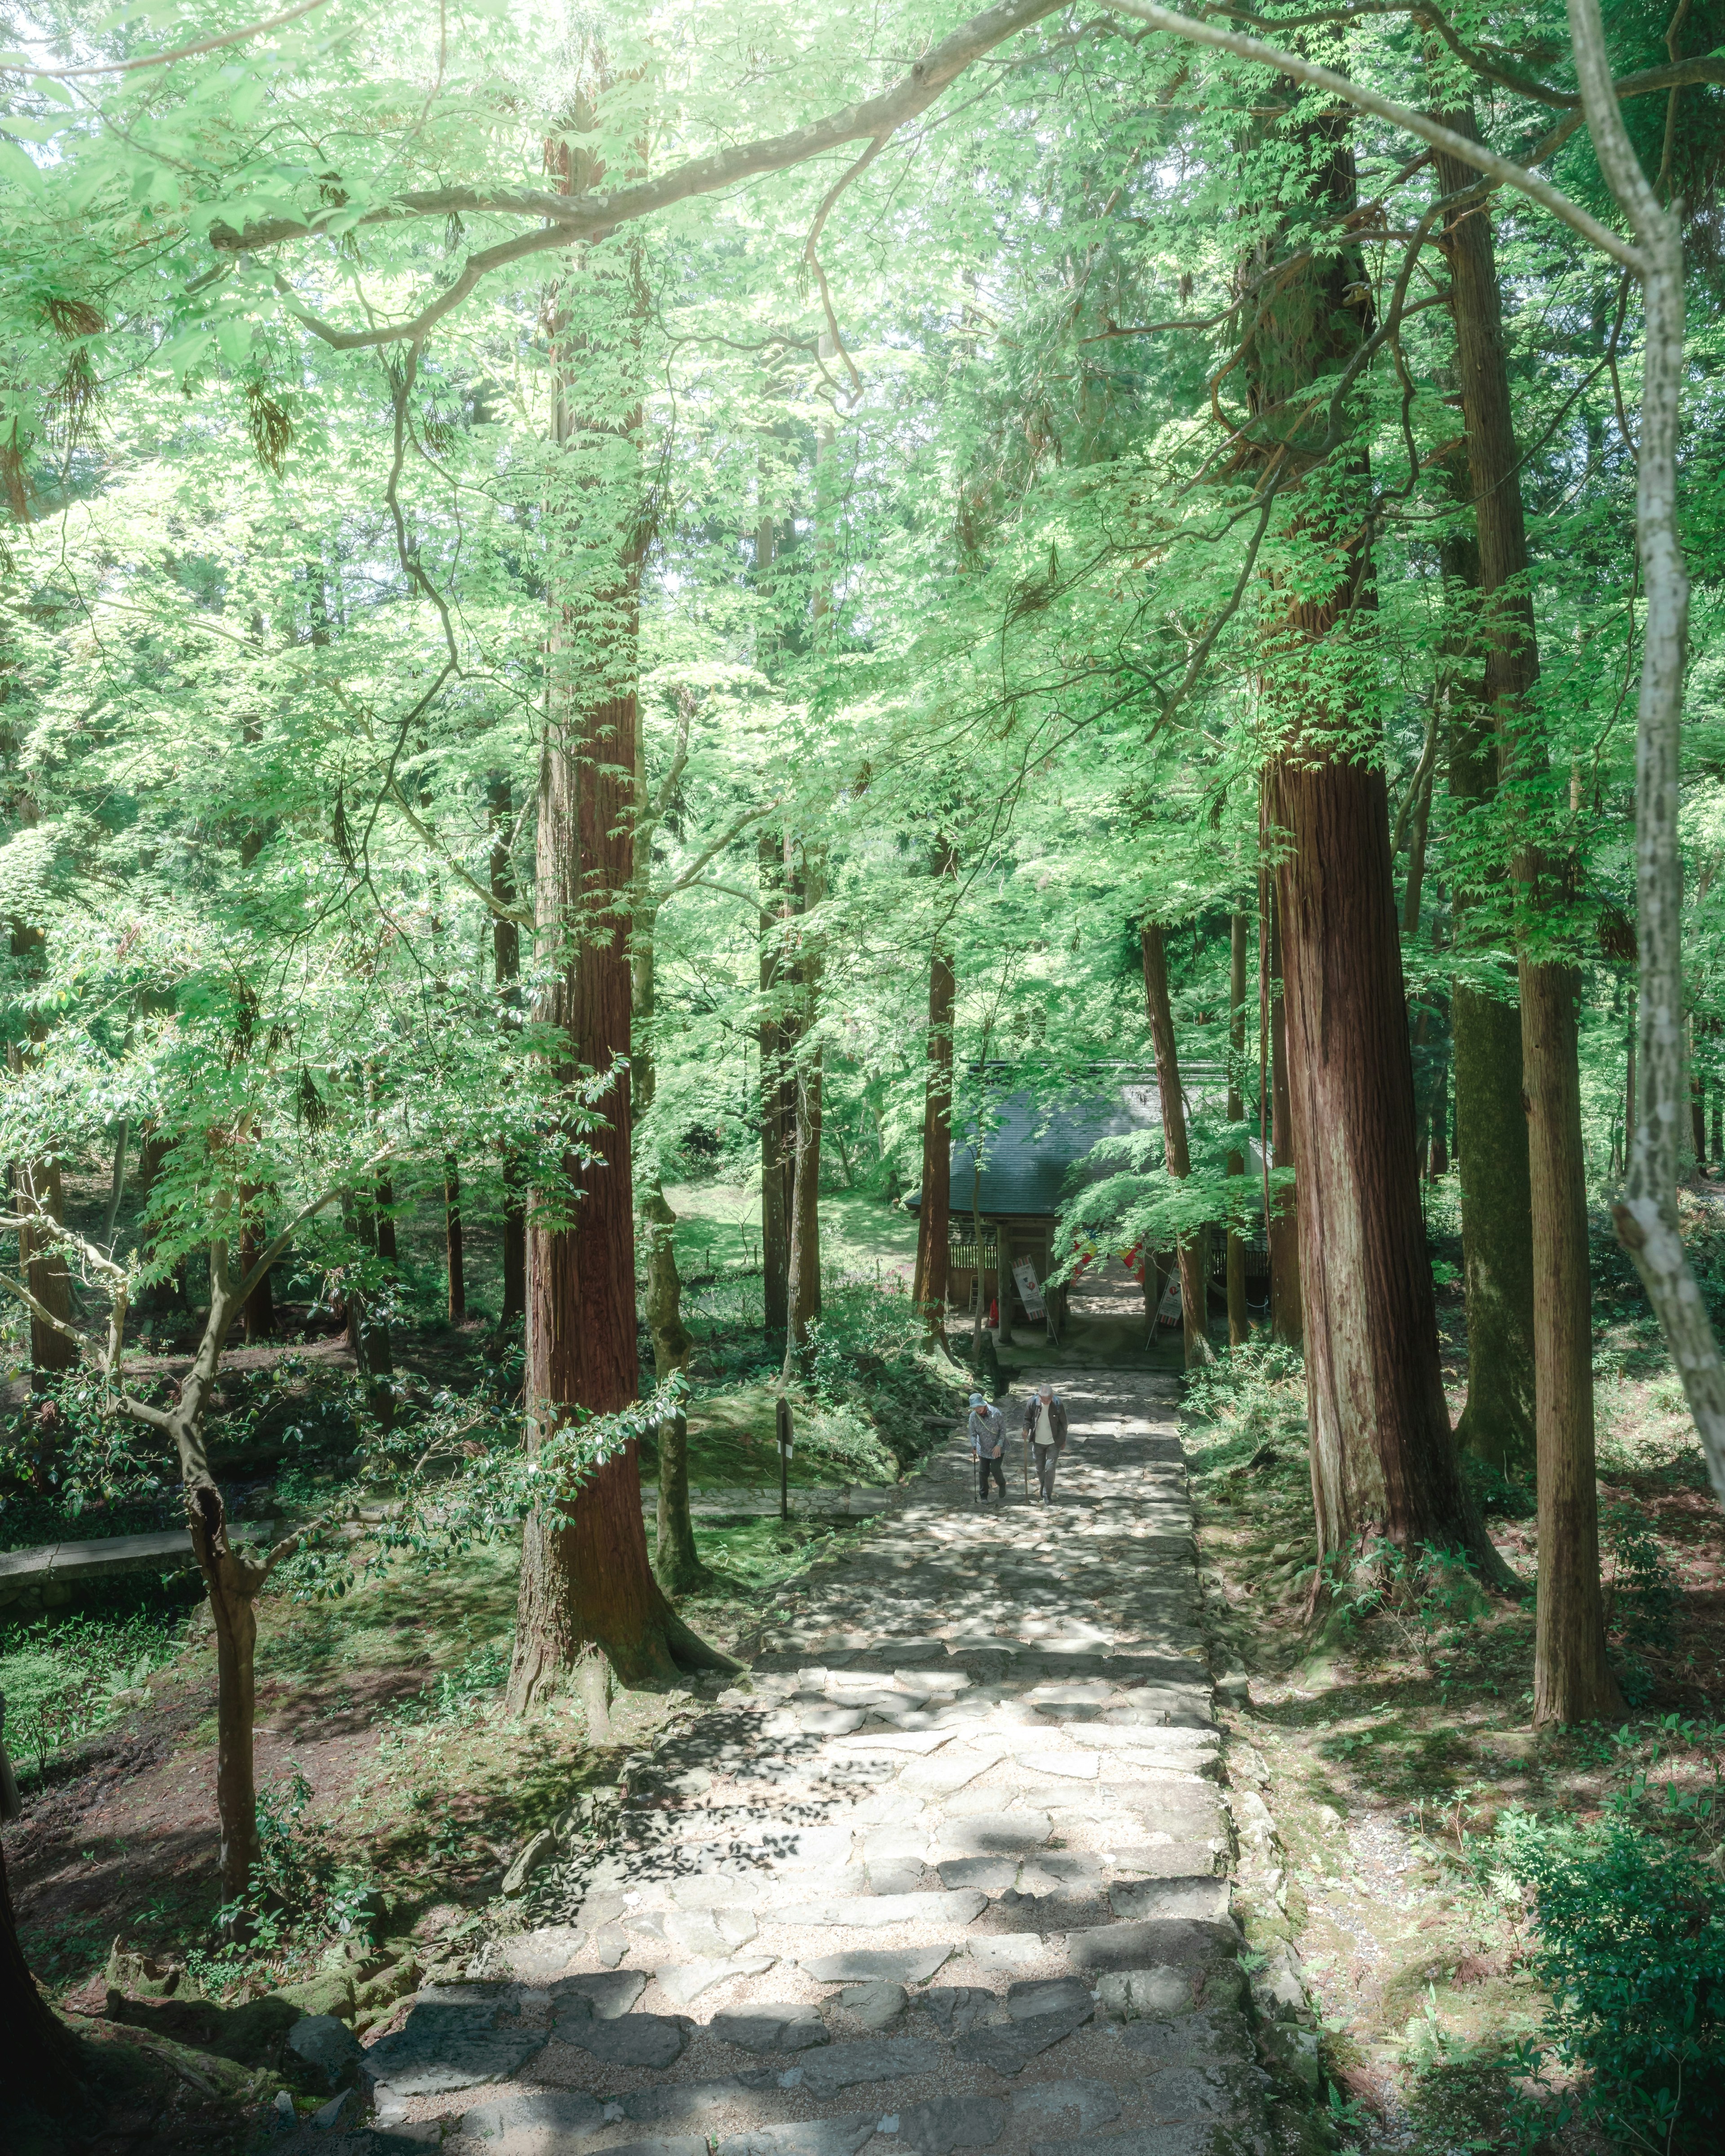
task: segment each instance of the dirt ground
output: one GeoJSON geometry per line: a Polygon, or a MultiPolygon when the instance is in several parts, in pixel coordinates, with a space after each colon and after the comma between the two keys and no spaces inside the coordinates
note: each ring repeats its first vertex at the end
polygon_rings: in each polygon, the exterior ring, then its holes
{"type": "MultiPolygon", "coordinates": [[[[1512,2146],[1511,2117],[1529,2093],[1509,2054],[1542,2030],[1549,2003],[1527,1966],[1534,1938],[1524,1892],[1492,1862],[1492,1833],[1507,1806],[1592,1822],[1641,1781],[1640,1814],[1652,1820],[1686,1806],[1706,1851],[1725,1830],[1725,1522],[1707,1485],[1692,1423],[1645,1342],[1625,1353],[1608,1302],[1599,1327],[1599,1419],[1602,1512],[1651,1536],[1671,1600],[1670,1624],[1658,1645],[1633,1633],[1631,1585],[1607,1532],[1604,1563],[1611,1653],[1630,1696],[1620,1722],[1561,1731],[1532,1727],[1533,1606],[1472,1594],[1449,1609],[1389,1612],[1320,1633],[1308,1620],[1312,1507],[1303,1448],[1303,1386],[1290,1379],[1279,1410],[1261,1400],[1251,1430],[1193,1429],[1201,1556],[1214,1636],[1235,1667],[1225,1721],[1280,1837],[1244,1897],[1250,1942],[1272,1955],[1287,1943],[1323,2023],[1322,2048],[1335,2122],[1349,2145],[1427,2155],[1512,2146]]],[[[1491,1517],[1492,1539],[1512,1566],[1531,1579],[1537,1551],[1532,1517],[1491,1517]]],[[[1576,2128],[1554,2144],[1577,2152],[1605,2145],[1576,2128]]],[[[1452,1297],[1444,1314],[1454,1377],[1458,1310],[1452,1297]]],[[[1550,2077],[1548,2101],[1568,2087],[1561,2072],[1550,2077]]]]}

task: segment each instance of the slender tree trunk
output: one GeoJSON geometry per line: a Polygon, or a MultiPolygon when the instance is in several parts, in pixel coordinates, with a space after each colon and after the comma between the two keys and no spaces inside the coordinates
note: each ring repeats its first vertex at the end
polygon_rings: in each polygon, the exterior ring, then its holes
{"type": "MultiPolygon", "coordinates": [[[[1146,921],[1140,932],[1147,1014],[1154,1051],[1168,1173],[1181,1181],[1190,1176],[1190,1156],[1172,1015],[1163,933],[1161,925],[1146,921]]],[[[1214,1361],[1209,1339],[1205,1235],[1194,1228],[1182,1234],[1177,1246],[1181,1287],[1184,1366],[1189,1371],[1214,1361]]]]}
{"type": "MultiPolygon", "coordinates": [[[[1404,1548],[1466,1543],[1495,1576],[1502,1568],[1467,1498],[1448,1423],[1415,1163],[1413,1087],[1385,786],[1381,769],[1358,757],[1358,736],[1373,655],[1368,475],[1359,453],[1325,467],[1323,492],[1302,506],[1300,568],[1284,578],[1262,653],[1266,708],[1279,737],[1264,773],[1264,815],[1283,849],[1274,871],[1281,933],[1291,1107],[1300,1182],[1301,1271],[1314,1497],[1321,1551],[1348,1557],[1375,1532],[1404,1548]]],[[[1345,240],[1283,270],[1248,335],[1245,352],[1253,411],[1266,415],[1260,448],[1288,459],[1315,446],[1312,384],[1358,350],[1364,265],[1345,240]]],[[[1312,211],[1335,224],[1351,215],[1358,201],[1348,121],[1334,110],[1301,124],[1299,136],[1311,159],[1312,211]]]]}
{"type": "Polygon", "coordinates": [[[788,1327],[791,1199],[795,1147],[795,1080],[788,1054],[795,1024],[785,1006],[788,957],[785,945],[788,881],[781,841],[763,834],[758,845],[762,896],[759,917],[759,959],[761,1015],[758,1029],[762,1164],[762,1240],[765,1329],[770,1337],[783,1333],[788,1327]]]}
{"type": "MultiPolygon", "coordinates": [[[[64,1255],[53,1245],[51,1231],[20,1230],[20,1265],[33,1296],[61,1324],[70,1324],[73,1309],[70,1278],[64,1255]]],[[[62,1374],[75,1368],[80,1356],[75,1341],[32,1311],[30,1317],[31,1359],[36,1383],[62,1374]]],[[[60,1164],[56,1158],[40,1159],[19,1170],[21,1213],[33,1209],[57,1224],[64,1219],[60,1164]]],[[[12,957],[32,974],[41,965],[46,936],[41,929],[14,920],[10,937],[12,957]]],[[[8,1050],[8,1064],[14,1073],[22,1070],[28,1050],[14,1043],[8,1050]]],[[[21,820],[27,828],[37,821],[34,799],[25,797],[21,820]]],[[[33,1042],[46,1039],[45,1027],[36,1022],[30,1027],[33,1042]]]]}
{"type": "Polygon", "coordinates": [[[1448,1137],[1449,1118],[1449,1063],[1446,1056],[1439,1070],[1432,1126],[1430,1173],[1434,1180],[1447,1174],[1450,1165],[1448,1137]]]}
{"type": "MultiPolygon", "coordinates": [[[[579,265],[579,300],[605,330],[578,336],[570,326],[573,301],[559,291],[551,301],[557,379],[553,439],[567,454],[553,474],[547,514],[550,665],[538,795],[536,914],[545,984],[535,1016],[561,1042],[559,1077],[597,1085],[597,1127],[572,1130],[563,1167],[573,1206],[555,1193],[527,1225],[526,1445],[535,1454],[577,1409],[602,1414],[624,1409],[639,1399],[629,1073],[632,1000],[629,946],[635,802],[639,597],[644,544],[639,380],[647,294],[637,251],[602,259],[597,248],[579,265]],[[580,414],[571,402],[577,381],[608,377],[630,383],[629,408],[580,414]]],[[[649,1567],[642,1514],[638,1449],[633,1438],[526,1524],[508,1705],[523,1713],[557,1680],[578,1673],[599,1722],[606,1689],[601,1654],[625,1685],[669,1682],[679,1666],[727,1666],[676,1619],[649,1567]]],[[[560,141],[549,157],[564,185],[572,182],[571,151],[560,141]]]]}
{"type": "MultiPolygon", "coordinates": [[[[1527,1116],[1533,1268],[1533,1328],[1540,1547],[1535,1679],[1535,1722],[1572,1722],[1617,1711],[1622,1703],[1605,1658],[1603,1606],[1598,1571],[1589,1263],[1576,1010],[1581,983],[1576,967],[1537,960],[1532,910],[1562,880],[1562,870],[1524,841],[1512,865],[1522,919],[1517,923],[1523,1101],[1527,1116]]],[[[1544,770],[1546,757],[1527,709],[1539,670],[1519,471],[1489,213],[1482,208],[1459,220],[1447,235],[1462,403],[1479,549],[1486,701],[1497,731],[1499,779],[1527,782],[1544,770]]],[[[1471,183],[1471,172],[1439,153],[1439,183],[1450,192],[1471,183]]],[[[1471,135],[1471,114],[1457,116],[1471,135]]]]}
{"type": "MultiPolygon", "coordinates": [[[[506,1147],[503,1158],[502,1276],[500,1324],[505,1326],[526,1312],[526,1192],[520,1158],[512,1147],[506,1147]]],[[[503,773],[493,773],[489,784],[490,817],[492,836],[490,866],[490,894],[499,906],[514,910],[518,896],[510,842],[514,815],[511,783],[503,773]]],[[[498,912],[492,915],[493,972],[500,1021],[507,1026],[519,1022],[520,932],[516,921],[498,912]]]]}
{"type": "Polygon", "coordinates": [[[466,1322],[467,1306],[460,1183],[459,1163],[454,1153],[446,1153],[444,1161],[444,1183],[446,1242],[447,1316],[451,1326],[462,1326],[466,1322]]]}
{"type": "Polygon", "coordinates": [[[372,1238],[378,1257],[385,1265],[393,1268],[398,1263],[398,1246],[393,1183],[388,1178],[377,1181],[375,1191],[375,1207],[371,1223],[372,1238]]]}
{"type": "MultiPolygon", "coordinates": [[[[675,1254],[675,1214],[665,1195],[656,1154],[649,1146],[643,1153],[640,1220],[647,1255],[646,1319],[660,1385],[686,1369],[695,1343],[680,1317],[681,1285],[675,1254]]],[[[654,1570],[667,1595],[684,1594],[711,1577],[698,1555],[690,1512],[687,1416],[680,1409],[656,1425],[658,1484],[654,1570]]],[[[656,933],[658,907],[652,893],[649,832],[635,841],[632,981],[633,1090],[641,1118],[648,1116],[656,1094],[656,933]]],[[[636,729],[636,798],[643,804],[648,801],[644,742],[636,729]]]]}
{"type": "Polygon", "coordinates": [[[80,2064],[76,2040],[50,2008],[28,1971],[18,1938],[3,1856],[0,1851],[0,2086],[12,2105],[33,2105],[57,2115],[70,2108],[79,2097],[80,2064]]]}
{"type": "MultiPolygon", "coordinates": [[[[249,1344],[270,1337],[275,1330],[271,1275],[266,1272],[246,1302],[242,1315],[243,1336],[249,1344]]],[[[257,1193],[249,1188],[241,1188],[242,1224],[240,1240],[240,1268],[242,1277],[249,1274],[270,1240],[265,1228],[256,1210],[257,1193]]]]}
{"type": "Polygon", "coordinates": [[[109,1197],[104,1216],[100,1240],[104,1250],[111,1251],[126,1181],[130,1131],[129,1120],[122,1117],[117,1128],[109,1197]]]}
{"type": "MultiPolygon", "coordinates": [[[[817,1025],[821,974],[820,957],[804,929],[797,962],[798,1050],[795,1073],[795,1154],[790,1220],[788,1328],[784,1371],[787,1377],[798,1373],[808,1345],[810,1328],[821,1312],[819,1192],[822,1127],[823,1056],[817,1025]]],[[[801,911],[806,914],[818,906],[823,894],[819,866],[809,860],[803,873],[801,911]]]]}
{"type": "Polygon", "coordinates": [[[223,1901],[232,1905],[245,1896],[261,1851],[255,1805],[254,1738],[257,1568],[238,1554],[229,1544],[223,1499],[213,1485],[205,1484],[187,1491],[188,1518],[194,1553],[205,1577],[213,1623],[218,1658],[218,1808],[220,1824],[220,1876],[223,1901]]]}
{"type": "MultiPolygon", "coordinates": [[[[953,1024],[956,986],[952,955],[943,942],[937,939],[930,962],[922,1184],[912,1296],[915,1302],[925,1310],[930,1331],[944,1346],[950,1260],[951,1116],[953,1067],[953,1024]]],[[[950,843],[941,843],[935,872],[945,882],[957,879],[957,852],[950,843]]]]}
{"type": "MultiPolygon", "coordinates": [[[[70,1324],[73,1315],[70,1278],[64,1255],[52,1245],[50,1229],[20,1231],[21,1256],[31,1292],[61,1323],[70,1324]]],[[[62,1374],[77,1367],[79,1352],[75,1341],[32,1312],[30,1317],[31,1362],[39,1381],[62,1374]]],[[[35,1162],[24,1177],[36,1207],[54,1223],[64,1220],[60,1165],[56,1159],[35,1162]]]]}
{"type": "MultiPolygon", "coordinates": [[[[1283,981],[1280,914],[1273,877],[1266,875],[1262,913],[1266,947],[1271,1117],[1271,1156],[1276,1169],[1296,1168],[1295,1136],[1288,1067],[1286,1001],[1283,981]]],[[[1300,1348],[1303,1340],[1303,1315],[1300,1266],[1299,1188],[1297,1183],[1272,1195],[1266,1232],[1271,1281],[1271,1335],[1281,1344],[1300,1348]]]]}
{"type": "MultiPolygon", "coordinates": [[[[1227,1111],[1230,1123],[1238,1124],[1244,1116],[1243,1075],[1245,1045],[1247,921],[1244,911],[1235,911],[1230,923],[1230,1066],[1227,1111]]],[[[1246,1297],[1245,1245],[1235,1219],[1230,1214],[1226,1247],[1226,1279],[1230,1346],[1237,1348],[1249,1340],[1250,1330],[1246,1297]]],[[[1229,1155],[1228,1171],[1231,1177],[1243,1176],[1246,1168],[1245,1155],[1236,1150],[1229,1155]]]]}
{"type": "Polygon", "coordinates": [[[1703,1081],[1696,1053],[1697,1024],[1692,1014],[1689,1019],[1688,1039],[1691,1122],[1691,1132],[1697,1175],[1704,1173],[1707,1158],[1705,1102],[1703,1081]]]}

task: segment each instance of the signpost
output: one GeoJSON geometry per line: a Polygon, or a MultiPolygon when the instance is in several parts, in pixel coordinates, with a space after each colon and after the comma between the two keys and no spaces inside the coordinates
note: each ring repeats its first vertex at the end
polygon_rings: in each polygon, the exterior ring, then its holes
{"type": "Polygon", "coordinates": [[[776,1402],[776,1430],[780,1472],[781,1519],[786,1521],[788,1517],[788,1470],[793,1451],[793,1428],[792,1411],[788,1399],[782,1394],[776,1402]]]}

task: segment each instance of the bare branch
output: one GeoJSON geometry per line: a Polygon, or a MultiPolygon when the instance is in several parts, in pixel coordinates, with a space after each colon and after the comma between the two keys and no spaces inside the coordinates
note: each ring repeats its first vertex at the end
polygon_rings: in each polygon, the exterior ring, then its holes
{"type": "Polygon", "coordinates": [[[19,74],[33,79],[69,80],[128,73],[172,64],[181,59],[244,42],[299,18],[329,3],[327,0],[300,0],[300,4],[275,15],[243,28],[160,53],[122,61],[92,63],[63,68],[47,68],[10,62],[0,66],[0,73],[19,74]]]}
{"type": "Polygon", "coordinates": [[[59,1318],[47,1308],[23,1282],[7,1274],[0,1273],[0,1286],[24,1303],[35,1318],[58,1333],[85,1347],[94,1347],[94,1337],[59,1318]]]}
{"type": "Polygon", "coordinates": [[[685,870],[668,885],[656,903],[661,905],[700,880],[706,866],[719,855],[726,850],[743,831],[783,806],[776,799],[737,817],[721,835],[707,846],[685,870]]]}
{"type": "MultiPolygon", "coordinates": [[[[267,1246],[228,1298],[235,1307],[242,1309],[265,1275],[288,1245],[299,1228],[337,1199],[345,1185],[336,1185],[303,1207],[267,1246]]],[[[375,1157],[369,1168],[388,1157],[387,1152],[375,1157]]]]}
{"type": "Polygon", "coordinates": [[[284,279],[277,287],[305,326],[336,349],[352,350],[419,339],[464,300],[490,270],[609,231],[683,202],[795,166],[852,141],[885,137],[930,107],[974,61],[1019,32],[1060,11],[1067,0],[998,0],[929,49],[891,87],[793,131],[694,158],[655,178],[608,192],[568,196],[536,190],[487,192],[459,188],[407,192],[358,217],[336,204],[301,216],[259,220],[239,228],[218,223],[208,235],[218,250],[254,252],[320,233],[430,216],[499,214],[547,220],[549,228],[527,233],[470,257],[453,284],[411,321],[352,331],[339,331],[305,310],[284,279]]]}
{"type": "Polygon", "coordinates": [[[1144,0],[1104,0],[1115,11],[1188,42],[1198,44],[1271,69],[1330,93],[1361,110],[1399,126],[1470,167],[1527,195],[1599,249],[1640,275],[1645,267],[1642,253],[1537,174],[1443,126],[1428,116],[1379,95],[1341,74],[1252,38],[1199,21],[1144,0]]]}

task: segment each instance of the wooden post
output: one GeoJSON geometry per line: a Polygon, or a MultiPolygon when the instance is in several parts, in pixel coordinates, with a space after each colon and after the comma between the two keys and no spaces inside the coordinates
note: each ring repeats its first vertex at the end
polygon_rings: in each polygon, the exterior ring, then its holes
{"type": "Polygon", "coordinates": [[[788,1469],[793,1449],[793,1428],[792,1410],[788,1399],[781,1394],[776,1404],[776,1429],[780,1471],[781,1519],[788,1520],[788,1469]]]}

